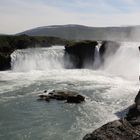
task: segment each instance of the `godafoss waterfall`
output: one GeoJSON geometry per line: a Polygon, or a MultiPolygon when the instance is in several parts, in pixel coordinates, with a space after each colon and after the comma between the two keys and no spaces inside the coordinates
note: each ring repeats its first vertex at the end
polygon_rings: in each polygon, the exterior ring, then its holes
{"type": "Polygon", "coordinates": [[[81,140],[87,133],[91,132],[106,123],[124,115],[124,111],[129,105],[133,104],[134,100],[139,88],[139,83],[138,79],[139,71],[139,56],[138,47],[140,43],[122,42],[119,48],[112,54],[108,51],[102,58],[102,53],[99,53],[100,45],[96,46],[93,56],[91,55],[89,60],[88,59],[83,63],[78,60],[78,64],[73,64],[77,59],[69,57],[65,52],[65,48],[62,46],[55,46],[47,48],[33,48],[18,50],[14,51],[11,55],[11,70],[3,71],[0,72],[0,139],[3,140],[81,140]],[[85,97],[85,102],[78,104],[69,104],[64,101],[51,100],[50,102],[42,101],[37,101],[38,97],[38,94],[46,90],[54,90],[52,89],[76,91],[85,97]],[[90,60],[94,58],[94,64],[90,60]]]}

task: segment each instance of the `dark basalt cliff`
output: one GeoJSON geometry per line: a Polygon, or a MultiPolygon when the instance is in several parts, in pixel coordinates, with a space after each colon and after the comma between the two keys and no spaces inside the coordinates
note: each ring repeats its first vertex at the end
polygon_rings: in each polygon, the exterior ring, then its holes
{"type": "Polygon", "coordinates": [[[94,60],[94,58],[95,46],[99,43],[96,41],[80,41],[82,42],[78,42],[71,44],[65,46],[65,58],[68,58],[72,63],[71,67],[67,67],[70,68],[83,68],[85,63],[87,63],[92,64],[94,60]]]}
{"type": "Polygon", "coordinates": [[[140,91],[139,91],[135,99],[135,103],[129,109],[128,113],[127,113],[125,118],[111,122],[108,123],[104,125],[90,134],[88,134],[82,139],[85,140],[140,140],[140,91]]]}

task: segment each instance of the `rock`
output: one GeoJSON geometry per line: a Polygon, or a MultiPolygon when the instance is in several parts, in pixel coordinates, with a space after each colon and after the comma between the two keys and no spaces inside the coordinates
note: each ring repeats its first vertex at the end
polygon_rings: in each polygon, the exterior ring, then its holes
{"type": "Polygon", "coordinates": [[[6,70],[11,68],[11,59],[9,54],[2,53],[4,54],[0,53],[0,70],[6,70]]]}
{"type": "Polygon", "coordinates": [[[138,107],[140,105],[140,89],[135,99],[135,103],[138,107]]]}
{"type": "Polygon", "coordinates": [[[136,119],[134,120],[139,120],[140,118],[140,89],[139,91],[135,98],[135,104],[132,106],[131,106],[129,110],[126,118],[128,118],[126,119],[130,121],[136,119]]]}
{"type": "Polygon", "coordinates": [[[140,92],[139,90],[138,94],[135,99],[135,104],[130,107],[128,112],[125,118],[121,118],[120,120],[115,120],[117,121],[110,122],[102,126],[96,130],[91,133],[92,134],[86,134],[88,135],[84,136],[83,140],[140,140],[140,111],[138,105],[139,105],[139,101],[140,95],[139,97],[140,92]]]}
{"type": "Polygon", "coordinates": [[[68,104],[69,103],[80,103],[84,101],[85,101],[85,97],[81,95],[76,92],[68,91],[54,90],[53,90],[47,94],[46,93],[44,94],[45,93],[37,95],[39,96],[40,100],[48,100],[52,99],[59,100],[66,100],[68,104]]]}
{"type": "Polygon", "coordinates": [[[84,101],[85,99],[83,96],[79,95],[75,95],[73,96],[68,96],[67,101],[67,103],[80,103],[84,101]]]}
{"type": "Polygon", "coordinates": [[[78,42],[71,44],[65,46],[65,60],[68,59],[69,59],[69,61],[73,64],[69,66],[67,64],[67,61],[65,65],[67,69],[68,68],[84,68],[84,66],[87,62],[89,65],[93,65],[94,59],[95,46],[98,44],[97,41],[80,41],[82,42],[78,42]]]}

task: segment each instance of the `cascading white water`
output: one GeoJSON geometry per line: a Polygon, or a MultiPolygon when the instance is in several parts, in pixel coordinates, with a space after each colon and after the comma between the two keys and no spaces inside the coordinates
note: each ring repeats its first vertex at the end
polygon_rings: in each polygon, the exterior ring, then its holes
{"type": "Polygon", "coordinates": [[[62,46],[54,46],[56,47],[46,48],[33,48],[21,50],[17,50],[13,53],[12,53],[11,57],[12,61],[11,62],[12,70],[15,71],[23,71],[40,70],[44,70],[59,69],[63,69],[64,65],[63,61],[63,57],[64,51],[62,46]]]}
{"type": "Polygon", "coordinates": [[[101,63],[101,57],[99,51],[101,45],[102,45],[99,41],[98,44],[95,48],[94,58],[94,62],[93,67],[95,69],[98,69],[100,67],[101,63]]]}
{"type": "Polygon", "coordinates": [[[123,44],[122,42],[120,47],[115,54],[115,55],[108,56],[104,59],[106,59],[105,62],[104,67],[103,65],[103,70],[107,71],[106,72],[120,76],[121,76],[131,79],[136,79],[134,80],[138,79],[138,75],[140,74],[140,63],[139,59],[140,55],[139,54],[138,47],[140,43],[134,43],[124,42],[123,44]]]}

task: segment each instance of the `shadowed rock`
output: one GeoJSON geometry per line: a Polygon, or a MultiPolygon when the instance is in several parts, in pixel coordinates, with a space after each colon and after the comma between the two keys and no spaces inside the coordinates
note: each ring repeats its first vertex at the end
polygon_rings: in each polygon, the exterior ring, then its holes
{"type": "Polygon", "coordinates": [[[51,91],[47,93],[48,92],[46,92],[42,94],[37,95],[41,98],[38,100],[43,100],[50,101],[51,99],[60,100],[66,100],[67,103],[80,103],[84,101],[85,101],[85,97],[81,95],[76,92],[68,91],[54,90],[51,91]]]}
{"type": "Polygon", "coordinates": [[[94,59],[95,46],[98,44],[97,41],[80,41],[82,42],[77,42],[70,44],[66,45],[65,48],[65,58],[68,59],[69,59],[72,64],[71,66],[67,66],[67,61],[66,64],[66,68],[84,68],[84,66],[87,62],[89,65],[93,65],[94,59]]]}

